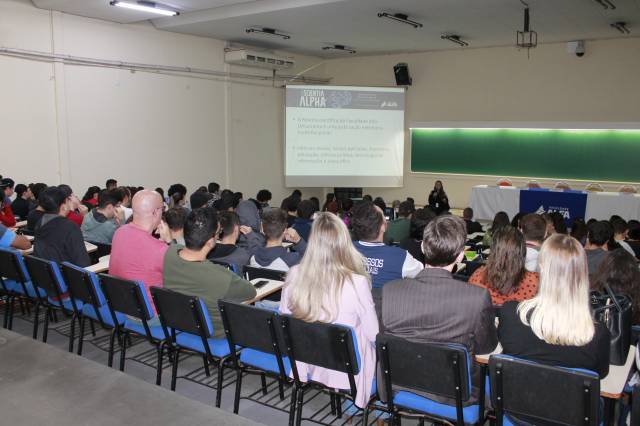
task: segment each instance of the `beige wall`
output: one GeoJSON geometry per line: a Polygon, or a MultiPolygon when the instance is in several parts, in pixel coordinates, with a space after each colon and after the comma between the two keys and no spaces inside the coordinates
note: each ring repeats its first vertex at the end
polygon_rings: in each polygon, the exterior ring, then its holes
{"type": "MultiPolygon", "coordinates": [[[[213,180],[253,197],[260,188],[270,188],[277,202],[291,191],[284,187],[282,162],[283,126],[282,88],[272,88],[272,82],[229,80],[213,77],[157,74],[107,68],[54,64],[0,56],[0,138],[3,147],[0,159],[0,174],[13,177],[17,182],[69,183],[80,194],[90,185],[103,185],[107,177],[115,177],[123,184],[166,187],[177,181],[184,183],[190,191],[213,180]]],[[[0,46],[119,61],[200,68],[224,71],[224,42],[156,30],[150,24],[124,25],[37,9],[27,0],[5,0],[0,3],[0,46]]],[[[319,61],[315,58],[296,57],[298,68],[295,73],[319,61]]],[[[258,73],[255,69],[234,66],[233,72],[258,73]]],[[[322,190],[302,190],[307,195],[320,195],[322,190]]]]}
{"type": "MultiPolygon", "coordinates": [[[[412,123],[454,121],[573,122],[640,122],[640,58],[640,37],[614,40],[586,42],[586,55],[582,59],[567,53],[565,44],[540,45],[532,51],[529,60],[526,52],[510,47],[479,49],[457,49],[447,51],[352,58],[332,60],[325,65],[326,74],[335,78],[331,83],[354,85],[395,86],[392,66],[399,62],[407,62],[414,84],[408,89],[406,101],[406,125],[408,130],[412,123]]],[[[471,187],[476,184],[495,184],[496,177],[437,175],[410,172],[410,147],[407,129],[405,148],[405,172],[404,187],[400,189],[384,189],[366,188],[365,192],[383,196],[387,202],[411,196],[421,203],[437,178],[443,180],[453,206],[466,207],[471,187]]],[[[516,184],[525,183],[524,179],[513,179],[516,184]]],[[[608,184],[607,188],[616,189],[620,185],[608,184]]],[[[583,186],[585,182],[574,182],[575,187],[583,186]]],[[[554,180],[540,180],[551,185],[554,180]]]]}

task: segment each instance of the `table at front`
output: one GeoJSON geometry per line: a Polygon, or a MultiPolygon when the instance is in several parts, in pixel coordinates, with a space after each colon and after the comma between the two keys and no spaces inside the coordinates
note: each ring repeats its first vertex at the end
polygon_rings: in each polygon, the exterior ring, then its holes
{"type": "Polygon", "coordinates": [[[7,330],[1,329],[0,334],[0,401],[0,409],[2,413],[2,424],[17,426],[44,424],[51,426],[90,425],[134,425],[139,426],[198,425],[250,426],[259,424],[247,419],[185,397],[161,387],[150,384],[114,369],[7,330]]]}
{"type": "MultiPolygon", "coordinates": [[[[520,188],[512,187],[502,187],[479,185],[472,188],[469,200],[469,205],[474,211],[474,216],[476,220],[492,221],[496,213],[500,211],[506,212],[511,218],[520,211],[520,188]]],[[[600,220],[608,219],[615,214],[619,215],[626,220],[635,219],[640,219],[640,194],[629,194],[613,192],[588,192],[587,197],[585,219],[594,218],[600,220]]]]}
{"type": "MultiPolygon", "coordinates": [[[[628,379],[629,373],[635,360],[636,347],[631,345],[625,364],[620,366],[616,365],[610,365],[608,374],[605,378],[600,380],[600,395],[608,400],[605,408],[604,419],[606,424],[610,424],[612,415],[613,406],[612,402],[621,398],[628,379]]],[[[475,360],[480,364],[488,364],[490,356],[502,353],[502,347],[499,343],[492,353],[488,354],[479,354],[475,356],[475,360]]]]}

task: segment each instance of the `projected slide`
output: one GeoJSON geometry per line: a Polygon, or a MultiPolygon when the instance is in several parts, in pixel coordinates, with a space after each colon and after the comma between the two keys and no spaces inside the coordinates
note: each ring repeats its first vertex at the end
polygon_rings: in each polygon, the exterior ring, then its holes
{"type": "Polygon", "coordinates": [[[287,186],[322,187],[402,187],[403,179],[404,124],[404,88],[355,87],[351,86],[295,86],[286,86],[286,105],[285,178],[287,186]]]}

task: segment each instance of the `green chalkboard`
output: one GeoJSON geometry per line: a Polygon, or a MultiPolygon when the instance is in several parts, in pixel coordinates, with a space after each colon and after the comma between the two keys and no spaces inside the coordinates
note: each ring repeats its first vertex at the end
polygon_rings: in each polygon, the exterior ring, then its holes
{"type": "Polygon", "coordinates": [[[411,171],[416,172],[425,172],[547,178],[634,182],[640,181],[640,130],[569,130],[547,129],[469,129],[413,128],[411,134],[411,171]]]}

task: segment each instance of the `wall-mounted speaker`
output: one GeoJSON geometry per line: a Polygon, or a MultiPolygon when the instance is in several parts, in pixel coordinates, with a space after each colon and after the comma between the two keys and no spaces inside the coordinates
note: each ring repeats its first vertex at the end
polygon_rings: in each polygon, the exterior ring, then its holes
{"type": "Polygon", "coordinates": [[[409,86],[413,83],[409,73],[408,64],[406,63],[399,63],[394,66],[394,73],[397,86],[409,86]]]}

